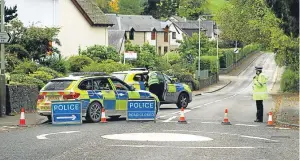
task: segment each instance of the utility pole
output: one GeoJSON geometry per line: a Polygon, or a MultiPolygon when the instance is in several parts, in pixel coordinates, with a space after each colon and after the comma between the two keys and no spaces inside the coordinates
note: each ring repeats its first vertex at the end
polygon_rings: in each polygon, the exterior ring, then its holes
{"type": "MultiPolygon", "coordinates": [[[[4,45],[5,44],[1,43],[1,49],[0,54],[1,62],[0,79],[0,117],[2,117],[6,112],[6,92],[5,70],[5,62],[4,45]]],[[[4,17],[5,19],[4,12],[5,14],[4,7],[5,4],[4,0],[1,0],[1,32],[4,32],[4,22],[5,24],[4,17]]]]}
{"type": "Polygon", "coordinates": [[[201,16],[199,16],[199,45],[198,49],[199,47],[198,51],[199,49],[198,54],[198,78],[200,78],[200,72],[201,74],[200,69],[200,62],[201,58],[200,60],[201,50],[201,16]]]}
{"type": "Polygon", "coordinates": [[[219,71],[219,62],[218,49],[218,35],[219,37],[218,32],[218,25],[216,23],[217,33],[217,75],[219,71]]]}

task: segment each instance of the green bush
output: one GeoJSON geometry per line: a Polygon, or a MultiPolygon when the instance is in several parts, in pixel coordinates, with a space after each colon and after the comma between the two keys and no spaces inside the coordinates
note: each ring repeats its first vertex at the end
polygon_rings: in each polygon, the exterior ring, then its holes
{"type": "Polygon", "coordinates": [[[29,52],[22,46],[18,44],[14,44],[12,45],[8,45],[5,50],[7,51],[5,52],[12,54],[16,54],[18,59],[30,58],[29,52]]]}
{"type": "Polygon", "coordinates": [[[166,61],[164,62],[167,62],[171,65],[173,65],[181,62],[180,61],[181,58],[179,53],[171,52],[166,53],[162,58],[166,61]]]}
{"type": "MultiPolygon", "coordinates": [[[[216,61],[218,61],[216,56],[201,56],[200,61],[201,61],[200,68],[202,70],[209,70],[209,73],[214,74],[212,73],[217,73],[218,69],[217,64],[218,66],[218,62],[216,61]]],[[[198,68],[198,61],[199,60],[195,61],[195,66],[197,70],[198,68]]]]}
{"type": "Polygon", "coordinates": [[[95,63],[95,62],[87,66],[83,67],[82,72],[106,72],[108,74],[113,73],[111,72],[122,71],[128,70],[132,67],[130,65],[126,64],[125,65],[114,61],[112,60],[106,60],[100,63],[95,63]]]}
{"type": "Polygon", "coordinates": [[[39,71],[45,72],[49,74],[54,78],[63,77],[64,75],[50,68],[46,67],[40,67],[36,70],[39,71]]]}
{"type": "Polygon", "coordinates": [[[67,73],[67,67],[68,65],[66,60],[57,58],[56,57],[52,57],[50,58],[49,58],[41,62],[41,64],[46,66],[56,71],[64,74],[67,73]]]}
{"type": "Polygon", "coordinates": [[[80,52],[80,55],[84,55],[94,60],[100,62],[109,59],[116,61],[119,61],[120,59],[120,57],[118,53],[113,47],[109,46],[108,47],[100,45],[96,45],[88,47],[87,48],[87,49],[80,52]]]}
{"type": "Polygon", "coordinates": [[[71,56],[68,60],[69,65],[70,69],[68,69],[72,72],[78,72],[85,66],[89,65],[94,61],[89,57],[84,55],[80,55],[78,56],[71,56]]]}
{"type": "Polygon", "coordinates": [[[231,49],[220,49],[220,68],[226,68],[232,65],[234,61],[234,51],[231,49]]]}
{"type": "Polygon", "coordinates": [[[49,82],[50,80],[54,78],[52,75],[46,72],[42,71],[38,71],[34,72],[35,73],[29,75],[29,76],[40,80],[44,82],[42,83],[46,83],[45,84],[49,82]]]}
{"type": "Polygon", "coordinates": [[[299,78],[298,71],[294,71],[290,69],[286,69],[282,75],[281,81],[280,84],[281,90],[284,92],[299,92],[299,78]]]}
{"type": "Polygon", "coordinates": [[[16,67],[16,66],[20,64],[21,62],[16,56],[15,54],[7,54],[7,52],[5,56],[6,62],[6,67],[5,67],[7,72],[12,72],[16,67]]]}
{"type": "Polygon", "coordinates": [[[25,74],[11,74],[11,80],[10,84],[18,84],[33,85],[37,85],[40,90],[45,84],[43,81],[32,77],[25,74]]]}
{"type": "Polygon", "coordinates": [[[27,74],[35,72],[37,70],[38,66],[36,63],[28,60],[24,60],[24,62],[16,66],[15,70],[11,73],[16,74],[27,74]]]}

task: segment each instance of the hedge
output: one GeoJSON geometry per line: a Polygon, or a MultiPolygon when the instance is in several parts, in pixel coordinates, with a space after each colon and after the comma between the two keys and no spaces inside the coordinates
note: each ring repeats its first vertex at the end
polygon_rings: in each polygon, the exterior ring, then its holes
{"type": "Polygon", "coordinates": [[[286,69],[282,75],[282,78],[280,83],[280,87],[283,92],[299,92],[299,76],[298,71],[294,71],[290,69],[286,69]]]}
{"type": "MultiPolygon", "coordinates": [[[[218,63],[217,56],[201,56],[200,59],[200,64],[201,62],[200,69],[203,70],[209,70],[210,74],[217,73],[218,69],[217,64],[218,63]]],[[[198,68],[198,61],[195,61],[195,64],[197,70],[198,68]]]]}

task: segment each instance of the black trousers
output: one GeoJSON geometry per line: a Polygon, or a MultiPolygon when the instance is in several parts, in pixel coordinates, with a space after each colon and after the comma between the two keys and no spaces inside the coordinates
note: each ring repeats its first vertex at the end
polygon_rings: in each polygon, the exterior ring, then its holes
{"type": "Polygon", "coordinates": [[[162,96],[164,88],[164,84],[162,83],[158,84],[153,84],[149,86],[149,91],[154,94],[161,100],[162,100],[162,96]]]}
{"type": "Polygon", "coordinates": [[[260,121],[263,121],[263,100],[256,100],[257,111],[256,115],[256,119],[260,121]]]}

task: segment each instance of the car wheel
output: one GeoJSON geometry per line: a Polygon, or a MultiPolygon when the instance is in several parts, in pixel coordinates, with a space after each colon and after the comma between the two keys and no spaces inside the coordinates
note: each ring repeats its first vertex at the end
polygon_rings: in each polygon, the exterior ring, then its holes
{"type": "Polygon", "coordinates": [[[98,102],[94,102],[90,104],[88,108],[87,113],[86,120],[89,122],[94,122],[92,123],[99,122],[101,118],[101,111],[102,107],[100,103],[98,102]]]}
{"type": "Polygon", "coordinates": [[[183,108],[181,107],[186,108],[188,105],[188,101],[189,97],[188,94],[184,93],[181,93],[178,98],[177,104],[176,104],[178,108],[183,108]]]}

